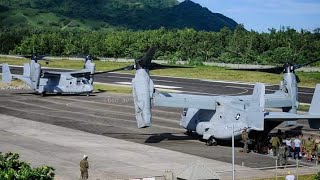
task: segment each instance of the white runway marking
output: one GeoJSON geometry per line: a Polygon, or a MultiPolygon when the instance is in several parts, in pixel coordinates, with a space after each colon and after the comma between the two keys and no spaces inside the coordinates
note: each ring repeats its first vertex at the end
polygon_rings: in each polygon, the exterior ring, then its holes
{"type": "Polygon", "coordinates": [[[127,79],[131,80],[133,78],[129,77],[115,76],[107,75],[107,77],[112,78],[118,78],[123,79],[127,79]]]}
{"type": "MultiPolygon", "coordinates": [[[[228,84],[232,84],[247,85],[255,85],[255,83],[241,82],[228,81],[216,80],[209,80],[203,79],[205,80],[199,79],[200,81],[211,82],[223,83],[228,84]]],[[[267,86],[271,86],[273,85],[267,84],[264,85],[267,86]]]]}

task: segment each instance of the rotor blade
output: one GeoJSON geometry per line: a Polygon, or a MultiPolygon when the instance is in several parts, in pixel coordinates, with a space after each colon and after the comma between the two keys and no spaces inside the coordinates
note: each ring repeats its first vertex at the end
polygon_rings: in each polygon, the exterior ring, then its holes
{"type": "Polygon", "coordinates": [[[309,62],[303,64],[299,64],[294,66],[295,69],[298,69],[302,67],[316,62],[320,61],[320,58],[313,60],[309,62]]]}
{"type": "Polygon", "coordinates": [[[163,69],[178,68],[192,68],[194,67],[183,66],[169,65],[164,65],[156,63],[151,63],[150,68],[150,70],[163,69]]]}
{"type": "Polygon", "coordinates": [[[281,74],[283,72],[284,68],[282,67],[274,67],[270,68],[249,68],[233,69],[226,69],[229,70],[233,70],[248,71],[253,71],[264,72],[268,73],[281,74]]]}
{"type": "Polygon", "coordinates": [[[154,56],[156,49],[156,47],[152,46],[154,47],[150,47],[143,58],[136,60],[142,68],[148,68],[149,70],[151,63],[151,62],[154,56]]]}
{"type": "Polygon", "coordinates": [[[93,75],[107,73],[118,71],[127,70],[133,70],[134,69],[134,65],[130,65],[128,66],[116,69],[106,71],[102,71],[96,72],[90,75],[93,75]]]}
{"type": "Polygon", "coordinates": [[[32,60],[41,60],[46,56],[44,55],[37,55],[39,56],[33,55],[21,55],[21,57],[28,58],[30,58],[32,60]]]}

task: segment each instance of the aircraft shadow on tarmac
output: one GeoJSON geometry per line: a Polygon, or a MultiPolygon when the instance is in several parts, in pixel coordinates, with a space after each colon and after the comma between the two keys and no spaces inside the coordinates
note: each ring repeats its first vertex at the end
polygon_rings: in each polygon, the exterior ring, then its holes
{"type": "MultiPolygon", "coordinates": [[[[47,94],[43,97],[58,96],[97,96],[94,94],[102,93],[106,91],[98,91],[93,93],[92,93],[88,95],[86,94],[58,94],[60,93],[54,94],[47,94]]],[[[15,92],[17,93],[13,93],[17,95],[27,96],[36,95],[34,96],[38,96],[40,95],[34,92],[15,92]]]]}
{"type": "Polygon", "coordinates": [[[193,140],[197,139],[198,141],[197,137],[191,136],[177,136],[171,133],[161,133],[159,134],[153,134],[148,138],[145,140],[145,143],[160,143],[160,142],[165,140],[167,141],[184,140],[193,140]]]}
{"type": "Polygon", "coordinates": [[[143,134],[135,133],[102,133],[102,135],[108,136],[116,138],[125,139],[136,139],[138,138],[144,140],[142,139],[147,139],[143,142],[146,143],[159,143],[162,141],[173,141],[180,140],[178,141],[191,140],[198,140],[197,137],[182,135],[180,135],[178,136],[171,133],[155,133],[147,134],[141,133],[143,134]]]}
{"type": "MultiPolygon", "coordinates": [[[[176,141],[193,140],[203,142],[205,145],[206,140],[202,139],[203,138],[199,135],[195,133],[191,134],[193,135],[177,136],[171,133],[161,133],[159,134],[155,134],[151,135],[148,139],[145,140],[145,143],[159,143],[162,141],[176,141]]],[[[232,142],[230,141],[218,141],[218,145],[222,146],[226,146],[230,147],[232,146],[232,142]]],[[[235,147],[242,147],[243,145],[244,144],[236,140],[235,145],[235,147]]]]}
{"type": "MultiPolygon", "coordinates": [[[[46,96],[87,96],[87,94],[62,94],[56,93],[58,94],[46,94],[46,96]]],[[[17,92],[14,94],[21,95],[40,95],[35,92],[17,92]]],[[[89,96],[97,96],[94,94],[104,93],[107,91],[102,89],[98,89],[92,93],[89,94],[89,96]]]]}

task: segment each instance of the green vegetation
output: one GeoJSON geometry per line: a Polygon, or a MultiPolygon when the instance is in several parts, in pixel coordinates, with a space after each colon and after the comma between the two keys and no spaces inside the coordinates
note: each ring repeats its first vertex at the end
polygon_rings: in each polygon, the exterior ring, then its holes
{"type": "Polygon", "coordinates": [[[26,30],[6,31],[0,32],[0,53],[25,54],[30,54],[32,51],[39,54],[61,55],[68,56],[91,54],[95,56],[111,57],[136,58],[142,56],[145,50],[152,45],[157,46],[156,58],[166,60],[170,63],[174,63],[178,61],[185,61],[192,65],[200,65],[204,62],[218,62],[244,64],[282,64],[286,62],[297,63],[304,63],[320,57],[320,30],[313,32],[303,31],[299,32],[293,29],[288,28],[277,31],[273,29],[268,33],[259,33],[252,31],[246,31],[240,24],[234,31],[224,28],[217,32],[212,32],[196,31],[192,29],[174,30],[170,30],[162,28],[157,30],[139,31],[81,31],[77,30],[71,31],[48,31],[26,30]]]}
{"type": "Polygon", "coordinates": [[[129,94],[127,93],[132,93],[132,89],[129,87],[123,86],[109,85],[97,83],[94,83],[94,89],[95,91],[99,91],[104,92],[104,91],[108,92],[117,93],[124,93],[129,94]]]}
{"type": "Polygon", "coordinates": [[[79,0],[75,1],[67,0],[23,0],[19,1],[15,0],[0,0],[0,23],[5,27],[31,27],[52,28],[61,30],[74,28],[83,30],[118,29],[132,29],[136,30],[145,29],[157,29],[161,27],[172,28],[182,28],[187,27],[199,30],[204,30],[217,31],[225,26],[233,30],[237,24],[235,21],[220,14],[213,13],[197,4],[187,0],[187,1],[180,3],[176,0],[132,0],[128,1],[118,0],[79,0]]]}
{"type": "Polygon", "coordinates": [[[319,172],[314,176],[314,180],[320,180],[320,173],[319,172]]]}
{"type": "Polygon", "coordinates": [[[19,154],[14,154],[10,152],[3,154],[0,151],[0,179],[3,180],[23,180],[30,179],[53,180],[54,178],[54,168],[48,166],[44,166],[35,168],[33,168],[27,163],[19,160],[19,154]]]}
{"type": "Polygon", "coordinates": [[[305,112],[309,111],[310,106],[308,105],[303,105],[305,104],[301,105],[300,103],[298,110],[301,111],[305,111],[305,112]]]}

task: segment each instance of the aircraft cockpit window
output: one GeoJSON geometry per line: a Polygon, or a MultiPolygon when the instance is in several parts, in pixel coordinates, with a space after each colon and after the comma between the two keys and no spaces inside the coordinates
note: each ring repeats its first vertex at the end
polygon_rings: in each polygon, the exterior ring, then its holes
{"type": "Polygon", "coordinates": [[[82,80],[82,83],[84,84],[88,84],[90,83],[86,80],[82,80]]]}

